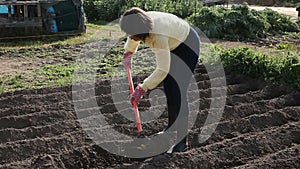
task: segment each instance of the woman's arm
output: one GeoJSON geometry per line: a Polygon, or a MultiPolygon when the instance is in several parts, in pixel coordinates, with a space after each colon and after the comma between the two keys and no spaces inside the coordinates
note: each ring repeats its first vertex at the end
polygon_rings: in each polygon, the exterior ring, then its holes
{"type": "Polygon", "coordinates": [[[144,80],[142,84],[140,85],[145,91],[150,89],[150,90],[154,88],[160,84],[165,78],[168,74],[170,66],[171,59],[169,46],[168,42],[168,38],[163,36],[160,36],[155,38],[153,46],[153,49],[152,49],[155,54],[156,58],[156,68],[152,74],[144,80]]]}
{"type": "Polygon", "coordinates": [[[139,43],[140,43],[140,41],[136,41],[132,39],[129,37],[127,37],[127,40],[124,46],[125,52],[130,52],[135,53],[137,51],[139,43]]]}

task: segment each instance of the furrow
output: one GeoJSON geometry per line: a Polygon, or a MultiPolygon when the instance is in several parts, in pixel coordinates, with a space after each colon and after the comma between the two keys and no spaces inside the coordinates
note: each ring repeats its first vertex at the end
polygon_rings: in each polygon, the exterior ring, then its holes
{"type": "Polygon", "coordinates": [[[75,130],[79,130],[80,126],[78,122],[74,120],[63,120],[65,121],[60,121],[46,125],[43,124],[39,126],[32,126],[20,129],[16,129],[10,128],[1,129],[0,132],[1,137],[0,140],[0,144],[2,144],[8,142],[13,142],[22,140],[38,138],[47,137],[58,135],[65,133],[71,132],[75,130]]]}
{"type": "Polygon", "coordinates": [[[85,133],[82,131],[77,131],[69,133],[64,133],[61,135],[50,137],[37,138],[33,139],[28,139],[15,142],[9,142],[0,145],[0,152],[10,152],[8,153],[1,153],[0,156],[0,160],[1,158],[0,164],[10,163],[11,162],[16,161],[20,161],[30,157],[34,155],[51,154],[62,152],[77,146],[77,147],[82,145],[83,144],[87,144],[85,143],[88,139],[89,140],[85,133]]]}
{"type": "Polygon", "coordinates": [[[53,111],[49,112],[45,111],[47,112],[40,112],[34,113],[27,115],[16,116],[12,116],[0,118],[0,129],[12,128],[19,129],[25,128],[30,126],[34,126],[45,125],[50,124],[55,122],[64,120],[69,119],[76,119],[75,114],[74,116],[73,112],[59,111],[53,111]]]}
{"type": "Polygon", "coordinates": [[[228,168],[238,166],[245,164],[249,161],[260,158],[268,154],[275,153],[283,150],[289,147],[292,147],[293,144],[299,144],[300,136],[300,128],[299,126],[300,122],[294,122],[279,127],[275,127],[265,131],[260,132],[243,134],[236,137],[232,139],[227,139],[223,141],[197,148],[190,149],[189,151],[183,153],[179,153],[170,157],[165,155],[156,157],[148,161],[143,163],[140,168],[175,168],[173,167],[182,168],[228,168]],[[166,160],[159,160],[163,158],[166,160]]]}
{"type": "Polygon", "coordinates": [[[294,146],[284,149],[274,153],[268,154],[264,156],[248,162],[244,165],[234,167],[234,169],[242,169],[247,168],[251,169],[258,168],[300,168],[300,155],[299,153],[300,149],[300,145],[294,145],[294,146]]]}

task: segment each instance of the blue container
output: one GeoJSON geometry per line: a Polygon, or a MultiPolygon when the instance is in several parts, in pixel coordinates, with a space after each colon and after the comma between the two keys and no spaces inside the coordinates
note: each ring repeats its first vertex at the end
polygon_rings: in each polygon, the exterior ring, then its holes
{"type": "MultiPolygon", "coordinates": [[[[0,5],[0,14],[8,14],[8,6],[6,5],[0,5]]],[[[11,13],[14,14],[14,9],[12,5],[11,13]]]]}
{"type": "Polygon", "coordinates": [[[51,6],[47,8],[47,12],[51,17],[51,22],[50,20],[51,25],[50,30],[52,32],[58,32],[58,30],[57,23],[55,17],[56,19],[55,8],[54,10],[53,6],[51,6]]]}

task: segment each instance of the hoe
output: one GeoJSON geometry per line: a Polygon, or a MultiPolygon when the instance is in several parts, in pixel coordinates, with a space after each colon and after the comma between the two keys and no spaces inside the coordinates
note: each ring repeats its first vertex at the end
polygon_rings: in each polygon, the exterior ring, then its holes
{"type": "MultiPolygon", "coordinates": [[[[140,117],[138,109],[137,103],[134,99],[132,102],[132,103],[134,110],[136,122],[138,132],[138,136],[140,136],[142,131],[141,120],[140,122],[140,117]]],[[[134,90],[134,87],[132,79],[130,67],[128,65],[126,68],[128,79],[130,91],[130,94],[132,94],[134,90]]]]}

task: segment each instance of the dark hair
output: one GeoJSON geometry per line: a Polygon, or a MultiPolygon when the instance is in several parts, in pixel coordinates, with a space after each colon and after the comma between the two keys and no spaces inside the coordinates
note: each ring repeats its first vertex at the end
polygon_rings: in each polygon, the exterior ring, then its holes
{"type": "Polygon", "coordinates": [[[149,34],[153,27],[153,22],[151,18],[145,13],[145,11],[139,8],[135,7],[134,7],[130,9],[126,11],[125,11],[120,20],[120,26],[123,31],[130,35],[132,35],[144,41],[149,35],[149,34]]]}

